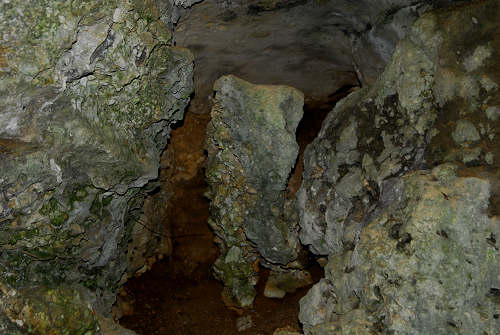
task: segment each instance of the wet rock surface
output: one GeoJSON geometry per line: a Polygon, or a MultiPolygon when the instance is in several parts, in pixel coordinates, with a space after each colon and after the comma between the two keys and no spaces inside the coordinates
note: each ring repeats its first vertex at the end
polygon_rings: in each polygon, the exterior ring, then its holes
{"type": "Polygon", "coordinates": [[[262,86],[254,85],[232,76],[223,76],[214,84],[215,98],[211,121],[207,130],[207,147],[208,155],[206,176],[209,187],[207,194],[211,201],[209,222],[218,238],[221,254],[214,266],[216,276],[226,284],[228,297],[234,298],[240,306],[250,306],[256,294],[253,286],[258,282],[258,262],[286,265],[297,258],[300,245],[297,236],[297,223],[287,211],[293,209],[285,203],[285,191],[290,173],[298,153],[298,145],[295,140],[295,130],[302,116],[303,94],[291,87],[279,86],[262,86]]]}
{"type": "Polygon", "coordinates": [[[499,190],[498,137],[499,125],[492,112],[498,104],[500,72],[498,57],[500,50],[498,22],[495,18],[500,9],[497,1],[484,1],[429,13],[422,16],[411,29],[409,35],[399,43],[390,62],[378,81],[372,86],[356,91],[339,103],[328,116],[317,139],[306,149],[303,185],[298,193],[298,206],[302,241],[317,255],[329,255],[324,277],[301,301],[300,318],[306,334],[432,334],[497,334],[500,330],[498,319],[499,302],[497,297],[499,272],[498,261],[498,196],[499,190]]]}
{"type": "MultiPolygon", "coordinates": [[[[108,317],[119,282],[141,268],[148,258],[165,251],[165,243],[154,239],[150,230],[136,230],[142,215],[144,197],[157,186],[149,181],[158,177],[159,157],[167,141],[171,125],[182,118],[192,90],[193,57],[188,50],[172,47],[171,34],[160,20],[157,10],[150,1],[81,1],[77,3],[54,1],[5,1],[0,4],[0,29],[3,35],[0,44],[0,168],[3,172],[0,181],[0,281],[16,289],[37,284],[51,289],[60,285],[80,284],[94,293],[93,308],[108,317]],[[126,255],[129,241],[144,250],[134,256],[126,255]]],[[[47,329],[40,333],[63,334],[63,329],[53,330],[47,329]]]]}

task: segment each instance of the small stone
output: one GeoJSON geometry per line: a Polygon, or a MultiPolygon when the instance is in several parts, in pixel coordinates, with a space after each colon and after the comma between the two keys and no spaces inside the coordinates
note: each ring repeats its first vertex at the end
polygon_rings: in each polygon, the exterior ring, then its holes
{"type": "Polygon", "coordinates": [[[464,150],[463,154],[463,158],[462,160],[464,164],[466,164],[478,161],[479,159],[480,153],[481,155],[482,149],[480,148],[475,148],[471,150],[464,150]]]}
{"type": "Polygon", "coordinates": [[[480,136],[476,128],[472,122],[467,120],[458,120],[455,130],[452,134],[452,136],[456,143],[463,144],[467,142],[471,142],[480,140],[480,136]]]}
{"type": "Polygon", "coordinates": [[[493,121],[496,121],[500,116],[500,108],[499,108],[495,106],[489,106],[485,111],[488,118],[489,119],[493,121]]]}
{"type": "Polygon", "coordinates": [[[236,325],[239,333],[240,332],[241,332],[251,328],[253,325],[252,319],[251,315],[247,315],[245,316],[239,317],[236,321],[236,325]]]}
{"type": "Polygon", "coordinates": [[[464,60],[463,64],[467,72],[471,72],[477,69],[482,66],[485,60],[490,57],[492,53],[491,49],[485,46],[479,46],[474,50],[473,54],[468,57],[464,60]]]}
{"type": "Polygon", "coordinates": [[[487,164],[492,165],[493,165],[494,161],[494,156],[492,152],[488,152],[485,156],[485,160],[487,164]]]}
{"type": "Polygon", "coordinates": [[[317,259],[318,264],[322,267],[326,266],[328,262],[328,258],[326,257],[321,257],[317,259]]]}

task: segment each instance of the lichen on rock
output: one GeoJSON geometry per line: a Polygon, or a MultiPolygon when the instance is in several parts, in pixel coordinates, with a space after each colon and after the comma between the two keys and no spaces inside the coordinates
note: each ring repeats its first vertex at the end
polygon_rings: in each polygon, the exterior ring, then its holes
{"type": "Polygon", "coordinates": [[[158,177],[159,157],[166,144],[171,125],[181,119],[192,90],[193,56],[188,50],[171,46],[171,35],[159,18],[159,14],[151,1],[116,0],[71,2],[38,0],[30,1],[0,2],[0,29],[2,36],[0,43],[0,168],[3,173],[0,179],[0,268],[0,280],[15,288],[36,284],[54,287],[64,284],[79,283],[96,293],[95,309],[108,316],[120,280],[138,270],[137,265],[127,261],[125,253],[133,228],[141,214],[143,197],[156,186],[148,182],[158,177]]]}
{"type": "Polygon", "coordinates": [[[295,163],[298,152],[298,146],[295,140],[295,130],[302,116],[303,94],[291,87],[254,85],[232,76],[223,76],[214,84],[215,98],[211,121],[207,130],[207,142],[208,158],[206,174],[209,187],[207,194],[211,201],[210,214],[210,223],[218,238],[221,254],[214,267],[216,274],[224,283],[229,291],[229,296],[235,299],[239,305],[250,306],[256,293],[254,287],[258,278],[257,267],[258,262],[286,265],[297,258],[299,247],[296,222],[290,219],[285,200],[285,191],[290,172],[295,163]]]}
{"type": "Polygon", "coordinates": [[[499,1],[485,1],[448,8],[425,14],[415,23],[407,37],[399,43],[388,66],[374,85],[355,92],[339,103],[328,116],[317,139],[306,149],[304,181],[297,197],[302,240],[317,255],[329,255],[324,277],[302,300],[299,317],[307,334],[497,334],[500,330],[498,319],[498,221],[499,167],[497,158],[500,146],[497,136],[500,124],[492,113],[500,98],[499,83],[500,27],[496,18],[500,11],[499,1]]]}
{"type": "Polygon", "coordinates": [[[1,298],[0,308],[7,315],[9,320],[25,330],[30,334],[39,334],[43,335],[56,334],[62,335],[67,334],[81,335],[96,334],[100,332],[100,328],[97,319],[96,314],[85,298],[85,293],[81,288],[65,286],[61,286],[56,288],[49,288],[42,286],[35,286],[25,287],[20,290],[10,289],[0,283],[0,294],[1,298]]]}
{"type": "Polygon", "coordinates": [[[498,309],[496,294],[499,272],[498,251],[487,238],[496,235],[498,222],[485,214],[490,196],[490,182],[485,179],[456,176],[456,169],[449,165],[437,166],[431,173],[424,171],[411,172],[402,177],[390,179],[385,182],[378,207],[370,216],[354,250],[331,256],[325,271],[326,277],[301,300],[301,319],[307,334],[346,334],[350,332],[362,334],[386,333],[405,334],[453,333],[466,334],[497,334],[499,327],[494,315],[498,309]]]}

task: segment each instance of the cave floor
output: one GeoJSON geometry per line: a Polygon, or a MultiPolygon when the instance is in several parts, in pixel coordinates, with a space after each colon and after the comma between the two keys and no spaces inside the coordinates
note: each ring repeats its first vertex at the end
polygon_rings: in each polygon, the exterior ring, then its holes
{"type": "MultiPolygon", "coordinates": [[[[121,319],[122,325],[135,331],[141,335],[180,334],[189,334],[193,335],[204,334],[237,334],[248,335],[253,334],[271,335],[275,329],[287,326],[294,329],[299,330],[298,317],[299,299],[305,295],[310,286],[298,290],[292,294],[287,294],[284,299],[271,299],[263,297],[263,289],[267,275],[264,271],[258,286],[259,293],[251,310],[239,311],[226,307],[221,299],[222,285],[209,274],[198,273],[201,277],[180,278],[171,275],[169,260],[164,260],[154,265],[152,269],[140,277],[132,279],[127,283],[127,291],[134,295],[135,302],[134,313],[121,319]],[[251,319],[251,328],[239,332],[237,327],[238,319],[247,320],[249,315],[251,319]]],[[[315,282],[321,277],[322,271],[318,266],[311,271],[315,282]]]]}

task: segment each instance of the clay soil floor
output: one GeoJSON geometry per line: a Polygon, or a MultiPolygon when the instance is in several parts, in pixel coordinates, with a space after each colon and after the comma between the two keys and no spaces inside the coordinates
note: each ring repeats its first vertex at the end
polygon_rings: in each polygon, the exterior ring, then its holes
{"type": "MultiPolygon", "coordinates": [[[[258,286],[259,293],[254,304],[254,309],[240,312],[226,308],[221,299],[222,285],[208,274],[200,278],[182,278],[171,276],[170,266],[167,261],[162,261],[154,266],[152,270],[140,277],[130,280],[126,289],[135,297],[135,314],[124,317],[119,321],[122,325],[135,331],[141,335],[162,335],[166,334],[187,335],[209,335],[213,334],[222,335],[238,334],[247,335],[254,334],[271,335],[276,328],[288,326],[299,331],[298,317],[299,299],[305,295],[309,287],[300,289],[293,294],[289,294],[282,300],[265,298],[262,294],[267,273],[264,273],[258,286]],[[253,324],[249,329],[239,332],[237,328],[237,319],[249,315],[253,324]]],[[[313,278],[316,282],[321,276],[321,269],[315,268],[313,272],[313,278]]]]}

